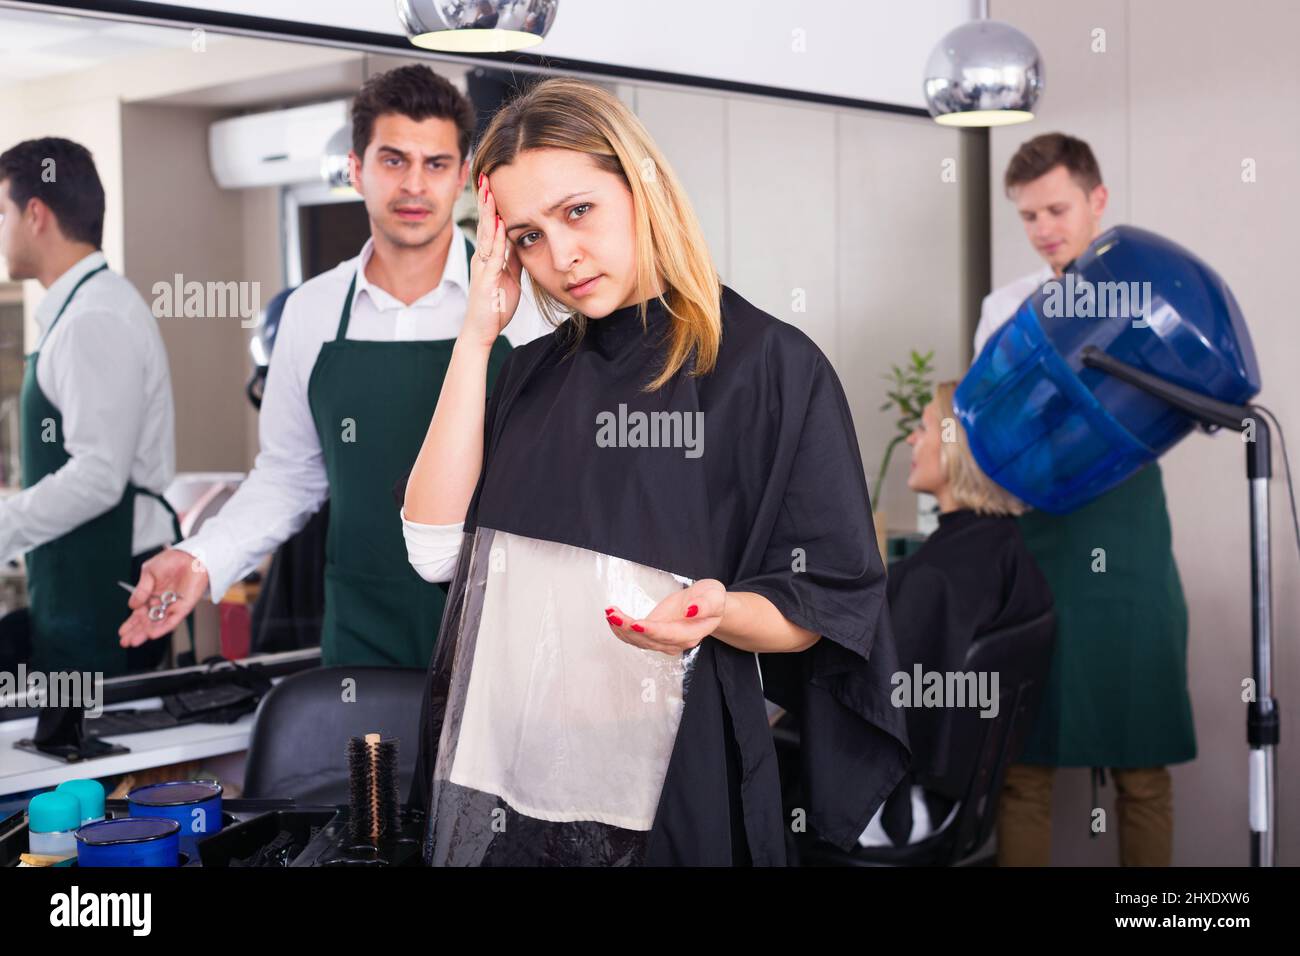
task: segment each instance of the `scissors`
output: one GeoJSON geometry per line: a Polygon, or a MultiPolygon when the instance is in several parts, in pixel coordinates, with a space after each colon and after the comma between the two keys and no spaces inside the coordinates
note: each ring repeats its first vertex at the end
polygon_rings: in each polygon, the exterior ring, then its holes
{"type": "MultiPolygon", "coordinates": [[[[172,590],[168,590],[159,595],[154,595],[160,603],[156,604],[150,604],[147,611],[149,620],[156,623],[164,619],[170,606],[178,601],[180,596],[172,590]]],[[[134,586],[119,580],[118,585],[133,594],[135,590],[134,586]]]]}

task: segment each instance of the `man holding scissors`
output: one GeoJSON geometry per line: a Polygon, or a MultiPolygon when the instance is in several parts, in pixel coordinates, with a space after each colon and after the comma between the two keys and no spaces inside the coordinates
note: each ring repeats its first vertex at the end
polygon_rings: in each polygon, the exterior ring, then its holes
{"type": "MultiPolygon", "coordinates": [[[[147,600],[147,616],[150,621],[155,623],[164,620],[170,606],[179,600],[179,596],[175,591],[167,590],[160,595],[152,596],[147,600]]],[[[134,595],[136,587],[124,581],[117,583],[129,594],[134,595]]]]}
{"type": "Polygon", "coordinates": [[[20,143],[0,155],[0,246],[11,279],[36,279],[49,291],[35,313],[40,337],[27,359],[21,395],[22,492],[0,500],[0,560],[26,554],[32,671],[96,671],[108,677],[156,665],[166,647],[130,650],[119,645],[115,632],[127,605],[117,582],[135,577],[145,559],[175,538],[172,517],[160,494],[174,475],[173,401],[166,353],[154,315],[129,281],[109,270],[100,249],[105,207],[104,192],[91,155],[83,146],[64,139],[46,138],[20,143]]]}

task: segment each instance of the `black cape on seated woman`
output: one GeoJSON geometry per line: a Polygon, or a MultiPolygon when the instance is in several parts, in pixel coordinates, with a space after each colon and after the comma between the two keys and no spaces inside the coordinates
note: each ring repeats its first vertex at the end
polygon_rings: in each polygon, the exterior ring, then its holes
{"type": "MultiPolygon", "coordinates": [[[[890,568],[887,593],[901,672],[914,681],[916,672],[946,674],[963,672],[972,643],[982,636],[1034,620],[1053,608],[1053,596],[1048,584],[1021,537],[1015,517],[986,515],[965,508],[939,514],[939,526],[916,552],[890,568]]],[[[914,779],[941,778],[949,774],[952,754],[951,736],[956,711],[951,707],[908,707],[906,717],[913,762],[907,778],[887,803],[881,823],[896,845],[904,844],[913,825],[909,789],[914,779]]],[[[934,826],[941,824],[943,817],[961,793],[927,794],[934,826]]]]}
{"type": "Polygon", "coordinates": [[[424,860],[434,863],[783,865],[787,827],[764,696],[798,715],[803,737],[802,781],[807,822],[820,836],[847,849],[906,771],[908,756],[903,715],[890,702],[890,680],[897,663],[863,470],[848,404],[829,362],[808,337],[723,288],[721,349],[715,371],[699,379],[680,372],[656,393],[641,390],[662,364],[660,343],[671,321],[660,301],[651,300],[644,331],[634,305],[590,322],[575,350],[571,322],[511,352],[493,389],[486,414],[484,468],[466,516],[466,534],[429,673],[412,803],[430,810],[424,860]],[[462,732],[459,712],[447,718],[448,703],[466,683],[469,654],[459,654],[476,530],[578,547],[691,579],[716,578],[731,590],[761,593],[790,620],[822,636],[803,653],[760,656],[742,651],[712,637],[704,638],[694,661],[650,829],[642,832],[589,821],[554,822],[535,819],[489,794],[467,794],[437,774],[437,750],[462,732]],[[638,412],[702,413],[702,442],[696,448],[600,447],[597,415],[638,412]]]}

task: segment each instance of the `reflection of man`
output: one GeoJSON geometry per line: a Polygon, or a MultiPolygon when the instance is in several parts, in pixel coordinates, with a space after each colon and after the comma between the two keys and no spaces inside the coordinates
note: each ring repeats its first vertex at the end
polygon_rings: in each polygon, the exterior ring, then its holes
{"type": "Polygon", "coordinates": [[[35,314],[41,337],[27,359],[21,396],[23,492],[0,501],[0,559],[26,553],[33,671],[97,671],[109,676],[156,665],[166,647],[128,652],[119,645],[115,632],[127,605],[118,581],[134,581],[143,560],[173,538],[173,524],[159,494],[174,477],[173,403],[166,352],[154,317],[132,284],[108,269],[101,247],[105,196],[90,152],[72,141],[49,138],[22,142],[0,156],[0,248],[12,279],[37,279],[48,291],[35,314]]]}
{"type": "MultiPolygon", "coordinates": [[[[1047,865],[1050,855],[1051,797],[1055,766],[1091,766],[1096,783],[1102,768],[1111,767],[1116,785],[1120,856],[1123,865],[1170,865],[1172,849],[1172,786],[1166,765],[1194,759],[1196,748],[1186,669],[1187,611],[1172,550],[1170,528],[1159,467],[1153,462],[1120,486],[1067,516],[1031,512],[1020,519],[1022,535],[1055,592],[1058,621],[1057,642],[1043,704],[1020,762],[1010,767],[999,807],[999,863],[1003,865],[1047,865]]],[[[993,292],[985,300],[975,339],[976,351],[1040,284],[1057,276],[1098,236],[1108,196],[1094,155],[1085,141],[1053,132],[1023,143],[1008,165],[1004,184],[1045,267],[993,292]]]]}
{"type": "Polygon", "coordinates": [[[470,27],[474,29],[492,29],[497,26],[499,19],[499,14],[494,5],[486,0],[479,0],[476,4],[476,16],[470,27]]]}
{"type": "MultiPolygon", "coordinates": [[[[260,452],[253,470],[226,506],[193,537],[145,564],[132,604],[137,610],[120,628],[123,643],[134,646],[169,632],[207,591],[214,601],[292,534],[329,498],[324,618],[321,639],[322,663],[427,667],[443,613],[444,590],[421,579],[410,566],[392,487],[414,464],[433,413],[467,305],[470,244],[453,222],[453,205],[465,188],[476,118],[472,104],[453,85],[424,66],[411,65],[369,78],[352,106],[351,178],[366,204],[372,234],[357,257],[301,285],[286,303],[271,359],[260,416],[260,452]],[[147,594],[165,590],[182,595],[161,622],[150,622],[141,604],[147,594]]],[[[506,332],[518,344],[548,330],[528,296],[506,332]]],[[[494,345],[489,362],[489,384],[511,347],[504,335],[494,345]]]]}

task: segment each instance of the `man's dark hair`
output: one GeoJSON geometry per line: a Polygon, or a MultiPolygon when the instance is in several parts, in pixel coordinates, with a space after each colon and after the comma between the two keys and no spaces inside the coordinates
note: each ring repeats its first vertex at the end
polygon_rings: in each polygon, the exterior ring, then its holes
{"type": "Polygon", "coordinates": [[[400,114],[418,122],[432,117],[452,120],[458,128],[458,142],[461,161],[467,158],[476,126],[476,115],[470,100],[449,81],[425,65],[407,65],[373,76],[366,80],[352,105],[352,128],[353,150],[362,158],[372,138],[375,119],[384,114],[400,114]]]}
{"type": "Polygon", "coordinates": [[[20,210],[25,210],[31,198],[40,199],[54,214],[61,232],[67,239],[91,244],[97,249],[101,247],[105,209],[104,191],[91,154],[84,146],[66,139],[48,137],[21,142],[0,155],[0,181],[8,180],[10,197],[20,210]]]}
{"type": "Polygon", "coordinates": [[[1064,166],[1078,185],[1088,194],[1102,182],[1099,165],[1087,141],[1059,132],[1053,132],[1040,135],[1022,143],[1009,162],[1004,177],[1004,189],[1009,195],[1011,188],[1036,180],[1058,166],[1064,166]]]}

